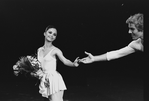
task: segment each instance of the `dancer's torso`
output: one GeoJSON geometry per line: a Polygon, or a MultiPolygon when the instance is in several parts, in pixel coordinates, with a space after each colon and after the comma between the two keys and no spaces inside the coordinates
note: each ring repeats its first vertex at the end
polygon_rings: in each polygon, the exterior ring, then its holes
{"type": "Polygon", "coordinates": [[[54,46],[49,52],[48,51],[46,55],[42,54],[45,53],[43,51],[43,47],[40,47],[38,51],[38,59],[41,63],[42,67],[45,72],[49,72],[56,71],[56,60],[55,56],[52,56],[51,52],[52,54],[52,52],[55,48],[54,46]]]}

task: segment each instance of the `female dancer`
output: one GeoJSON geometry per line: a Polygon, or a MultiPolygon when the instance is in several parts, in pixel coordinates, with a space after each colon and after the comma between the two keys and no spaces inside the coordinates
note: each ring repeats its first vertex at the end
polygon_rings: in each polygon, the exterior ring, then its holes
{"type": "MultiPolygon", "coordinates": [[[[63,101],[63,95],[65,89],[66,91],[66,87],[62,77],[56,70],[56,55],[65,65],[73,67],[77,67],[78,65],[78,58],[73,62],[72,62],[64,57],[62,51],[58,48],[53,45],[52,42],[56,39],[57,35],[57,31],[55,27],[50,25],[50,26],[47,27],[44,33],[45,39],[45,41],[44,46],[40,47],[38,50],[38,60],[40,61],[43,71],[41,81],[39,88],[40,89],[39,92],[40,94],[41,92],[42,96],[47,98],[51,101],[63,101]]],[[[40,72],[39,73],[40,75],[40,72]]]]}
{"type": "Polygon", "coordinates": [[[135,52],[136,51],[143,51],[143,14],[137,13],[139,14],[136,14],[130,17],[126,20],[126,23],[128,23],[129,31],[129,33],[131,33],[133,41],[127,46],[118,50],[111,51],[101,55],[93,56],[91,53],[85,52],[88,56],[88,57],[81,59],[80,58],[80,62],[87,64],[87,63],[91,63],[97,61],[107,61],[119,58],[130,54],[135,52]]]}

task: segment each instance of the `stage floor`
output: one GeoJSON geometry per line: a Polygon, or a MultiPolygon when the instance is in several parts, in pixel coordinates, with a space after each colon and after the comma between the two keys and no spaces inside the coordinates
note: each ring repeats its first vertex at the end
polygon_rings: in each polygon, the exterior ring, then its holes
{"type": "MultiPolygon", "coordinates": [[[[111,77],[107,77],[105,78],[89,78],[87,81],[86,85],[70,85],[72,86],[67,85],[67,89],[64,94],[64,101],[143,101],[143,80],[135,78],[119,78],[111,77]]],[[[6,83],[1,83],[0,97],[0,101],[49,101],[41,96],[38,92],[38,85],[36,85],[36,86],[29,83],[26,83],[26,84],[22,82],[14,85],[12,82],[4,82],[6,83]]]]}

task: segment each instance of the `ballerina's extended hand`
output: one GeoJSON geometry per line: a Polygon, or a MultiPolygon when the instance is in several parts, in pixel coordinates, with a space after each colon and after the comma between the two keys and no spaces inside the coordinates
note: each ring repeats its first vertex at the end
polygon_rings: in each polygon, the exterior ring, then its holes
{"type": "Polygon", "coordinates": [[[94,56],[90,53],[86,52],[84,53],[88,55],[88,56],[84,58],[80,59],[79,58],[79,62],[85,63],[86,64],[94,62],[94,56]]]}
{"type": "Polygon", "coordinates": [[[77,67],[79,66],[78,61],[79,63],[79,57],[77,57],[74,62],[74,66],[77,67]]]}

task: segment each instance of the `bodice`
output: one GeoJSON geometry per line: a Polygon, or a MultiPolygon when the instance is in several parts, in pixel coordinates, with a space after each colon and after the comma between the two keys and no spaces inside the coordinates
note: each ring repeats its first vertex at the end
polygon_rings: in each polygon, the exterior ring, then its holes
{"type": "Polygon", "coordinates": [[[49,51],[44,57],[43,52],[43,47],[42,47],[38,49],[38,59],[40,62],[42,67],[45,72],[56,71],[56,58],[51,55],[51,54],[54,49],[54,48],[49,51]]]}

